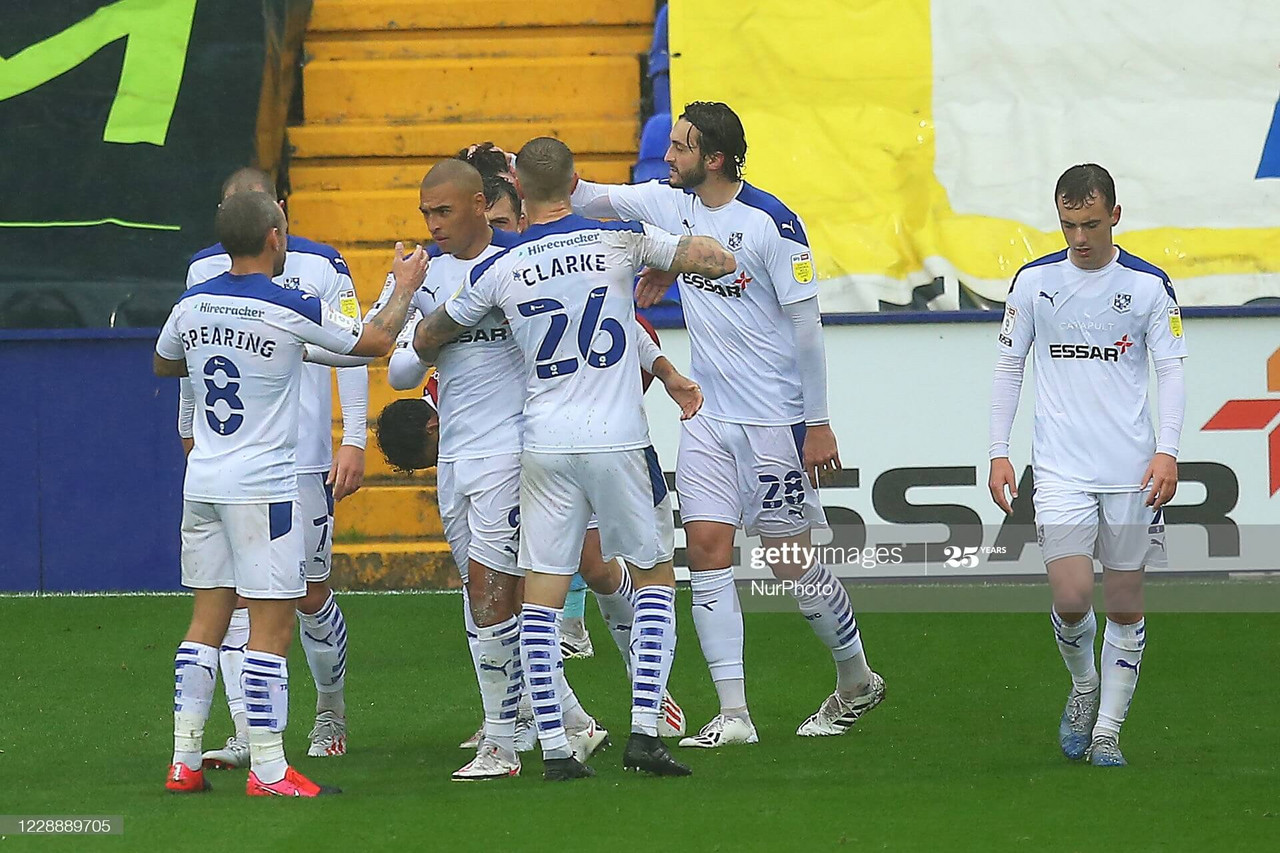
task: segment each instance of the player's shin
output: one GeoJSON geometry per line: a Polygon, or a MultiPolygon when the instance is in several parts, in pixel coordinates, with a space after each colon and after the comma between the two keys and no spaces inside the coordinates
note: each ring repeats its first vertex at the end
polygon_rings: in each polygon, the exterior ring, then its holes
{"type": "Polygon", "coordinates": [[[343,614],[331,591],[319,610],[311,614],[298,611],[302,644],[308,664],[314,678],[317,692],[317,713],[331,711],[339,717],[345,717],[344,687],[347,652],[347,629],[343,614]]]}
{"type": "Polygon", "coordinates": [[[191,770],[200,770],[202,762],[201,756],[203,731],[210,712],[218,662],[218,650],[211,646],[188,641],[179,645],[175,657],[174,734],[174,748],[172,764],[183,764],[191,770]]]}
{"type": "Polygon", "coordinates": [[[271,785],[283,779],[288,768],[283,745],[283,733],[288,723],[288,669],[285,657],[262,651],[248,650],[245,656],[242,679],[249,733],[251,769],[261,783],[271,785]]]}
{"type": "Polygon", "coordinates": [[[478,628],[477,633],[478,658],[477,671],[485,714],[485,739],[509,751],[513,751],[517,714],[523,678],[520,650],[520,628],[518,616],[512,616],[494,626],[478,628]]]}
{"type": "Polygon", "coordinates": [[[719,698],[721,713],[731,717],[748,718],[743,665],[744,630],[742,612],[732,567],[706,571],[691,571],[690,576],[693,595],[692,614],[700,645],[719,698]]]}
{"type": "Polygon", "coordinates": [[[629,672],[631,671],[631,660],[630,647],[632,627],[635,612],[633,602],[634,590],[629,572],[620,567],[615,560],[611,565],[619,576],[613,592],[606,594],[595,591],[595,596],[603,618],[629,672]]]}
{"type": "Polygon", "coordinates": [[[247,738],[247,728],[241,684],[241,672],[250,629],[249,612],[247,606],[234,609],[219,651],[219,663],[229,711],[232,718],[237,738],[247,738]]]}
{"type": "Polygon", "coordinates": [[[794,592],[800,610],[819,639],[831,650],[837,669],[837,691],[844,699],[850,699],[864,691],[870,682],[871,673],[866,661],[859,627],[846,590],[827,568],[815,561],[798,580],[794,592]]]}
{"type": "Polygon", "coordinates": [[[651,585],[642,587],[635,593],[635,614],[631,632],[630,655],[632,678],[632,731],[656,737],[662,698],[666,688],[676,647],[675,590],[668,586],[651,585]]]}
{"type": "Polygon", "coordinates": [[[1102,665],[1100,705],[1093,735],[1096,740],[1102,734],[1117,738],[1130,706],[1137,684],[1145,643],[1145,618],[1131,624],[1121,624],[1108,619],[1105,626],[1101,660],[1102,665]]]}
{"type": "Polygon", "coordinates": [[[1096,616],[1091,607],[1083,618],[1073,623],[1066,622],[1055,609],[1051,611],[1051,620],[1058,648],[1071,675],[1076,693],[1088,693],[1098,688],[1099,679],[1095,656],[1096,616]]]}
{"type": "Polygon", "coordinates": [[[520,644],[522,661],[544,759],[562,759],[572,757],[564,725],[558,685],[560,671],[563,667],[558,624],[562,612],[560,608],[547,607],[526,601],[520,616],[520,644]]]}

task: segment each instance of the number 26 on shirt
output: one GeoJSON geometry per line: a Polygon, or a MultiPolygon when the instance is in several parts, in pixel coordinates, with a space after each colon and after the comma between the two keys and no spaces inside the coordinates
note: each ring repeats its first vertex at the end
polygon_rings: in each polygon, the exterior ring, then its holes
{"type": "MultiPolygon", "coordinates": [[[[626,346],[625,330],[615,318],[600,317],[607,287],[598,287],[591,291],[579,322],[577,341],[579,353],[589,366],[603,369],[611,366],[621,360],[626,346]],[[599,330],[610,336],[610,345],[607,350],[599,351],[592,348],[592,342],[599,330]]],[[[555,355],[570,324],[567,308],[556,299],[542,298],[518,304],[517,308],[523,317],[532,317],[545,314],[549,316],[551,324],[536,353],[536,375],[542,380],[573,374],[579,367],[579,359],[575,357],[556,359],[555,355]]]]}

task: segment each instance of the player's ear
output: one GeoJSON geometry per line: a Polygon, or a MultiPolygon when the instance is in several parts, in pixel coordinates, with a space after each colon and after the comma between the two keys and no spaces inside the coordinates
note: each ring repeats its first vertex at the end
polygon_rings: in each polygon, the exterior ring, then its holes
{"type": "Polygon", "coordinates": [[[1112,220],[1111,224],[1113,228],[1116,226],[1120,220],[1121,216],[1121,208],[1118,203],[1114,208],[1112,214],[1112,220]]]}
{"type": "Polygon", "coordinates": [[[513,172],[512,175],[512,180],[517,192],[519,198],[523,200],[525,196],[517,173],[513,172]]]}
{"type": "Polygon", "coordinates": [[[705,156],[707,170],[723,172],[725,163],[725,156],[721,151],[705,156]]]}

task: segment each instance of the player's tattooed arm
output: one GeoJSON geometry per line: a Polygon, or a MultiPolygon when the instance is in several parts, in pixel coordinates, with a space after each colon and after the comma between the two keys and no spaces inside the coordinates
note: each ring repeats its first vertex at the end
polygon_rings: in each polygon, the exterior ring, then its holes
{"type": "Polygon", "coordinates": [[[174,360],[163,358],[157,353],[153,355],[153,370],[156,376],[161,377],[186,377],[188,374],[187,366],[185,360],[174,360]]]}
{"type": "Polygon", "coordinates": [[[736,270],[736,261],[733,254],[712,238],[704,236],[686,236],[680,238],[672,263],[668,268],[670,272],[699,274],[709,279],[719,278],[736,270]]]}
{"type": "Polygon", "coordinates": [[[410,255],[405,256],[403,243],[396,242],[392,273],[395,279],[395,287],[383,307],[364,322],[360,338],[351,351],[351,355],[383,357],[389,354],[394,347],[396,339],[404,325],[414,294],[425,278],[428,263],[425,251],[418,245],[410,255]]]}
{"type": "Polygon", "coordinates": [[[413,345],[419,359],[425,364],[436,364],[441,347],[451,341],[467,328],[453,320],[446,311],[444,305],[440,305],[431,314],[419,321],[414,333],[413,345]]]}

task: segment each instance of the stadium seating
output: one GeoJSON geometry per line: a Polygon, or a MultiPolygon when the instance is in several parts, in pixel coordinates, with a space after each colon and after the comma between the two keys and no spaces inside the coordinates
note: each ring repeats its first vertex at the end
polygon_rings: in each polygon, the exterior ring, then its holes
{"type": "Polygon", "coordinates": [[[663,159],[650,159],[640,160],[632,169],[631,183],[640,183],[652,180],[660,180],[669,177],[669,167],[663,159]]]}
{"type": "Polygon", "coordinates": [[[669,145],[669,136],[672,125],[672,115],[668,112],[656,114],[647,119],[642,130],[639,154],[639,160],[652,159],[662,159],[669,145]]]}
{"type": "MultiPolygon", "coordinates": [[[[546,134],[561,138],[575,150],[579,172],[588,179],[626,183],[636,156],[641,84],[639,57],[653,47],[653,0],[525,0],[518,4],[463,4],[446,0],[315,0],[305,46],[307,60],[303,73],[303,126],[290,128],[291,153],[289,212],[293,232],[338,246],[348,261],[363,306],[370,306],[382,286],[393,241],[426,239],[418,210],[417,186],[429,165],[471,143],[490,140],[513,152],[530,137],[546,134]]],[[[334,566],[337,584],[367,587],[457,585],[436,515],[433,473],[406,478],[388,469],[371,435],[364,489],[342,502],[338,511],[334,566]]],[[[391,391],[381,365],[370,368],[370,422],[390,400],[419,393],[391,391]]],[[[335,398],[335,437],[341,433],[335,398]]]]}
{"type": "Polygon", "coordinates": [[[664,4],[655,15],[653,37],[648,55],[648,73],[652,76],[662,72],[669,72],[670,63],[668,41],[668,5],[664,4]]]}

